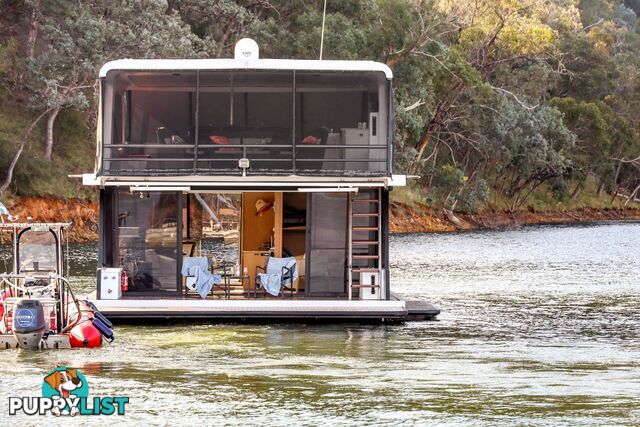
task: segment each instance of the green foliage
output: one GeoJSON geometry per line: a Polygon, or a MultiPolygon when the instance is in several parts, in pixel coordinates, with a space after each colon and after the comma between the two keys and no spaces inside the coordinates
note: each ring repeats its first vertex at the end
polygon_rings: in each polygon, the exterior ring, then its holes
{"type": "MultiPolygon", "coordinates": [[[[93,164],[95,153],[94,137],[86,127],[86,115],[74,109],[67,109],[62,111],[56,125],[56,132],[64,137],[60,139],[60,152],[65,154],[52,162],[45,161],[42,156],[44,130],[41,126],[30,136],[34,142],[41,141],[30,145],[18,164],[14,173],[14,179],[10,189],[13,194],[22,195],[74,198],[79,197],[91,198],[96,196],[91,189],[81,186],[80,180],[69,180],[68,174],[85,172],[93,164]]],[[[16,142],[21,136],[31,120],[29,110],[8,102],[8,96],[0,91],[0,113],[0,172],[7,169],[15,150],[16,142]]]]}
{"type": "Polygon", "coordinates": [[[569,189],[569,185],[565,179],[561,178],[554,181],[551,186],[551,190],[553,195],[556,199],[561,201],[566,200],[568,193],[569,189]]]}
{"type": "MultiPolygon", "coordinates": [[[[506,208],[589,202],[603,204],[602,192],[629,194],[640,184],[640,165],[631,161],[640,155],[640,34],[638,23],[640,0],[477,0],[337,0],[328,2],[323,57],[327,59],[367,59],[385,62],[393,69],[396,116],[395,173],[418,173],[420,189],[410,190],[430,203],[464,211],[480,210],[493,200],[506,208]]],[[[33,9],[37,2],[16,1],[0,19],[0,90],[4,96],[0,108],[0,171],[6,168],[25,128],[45,109],[61,109],[54,126],[56,155],[52,164],[43,160],[44,127],[38,127],[16,170],[13,191],[28,194],[70,194],[79,189],[65,178],[66,173],[89,170],[93,162],[96,98],[93,86],[99,67],[108,60],[126,57],[155,58],[231,57],[234,43],[241,37],[253,37],[261,47],[261,57],[318,59],[323,6],[320,1],[170,0],[86,1],[50,0],[33,9]],[[30,42],[32,17],[37,25],[37,38],[30,42]]]]}
{"type": "Polygon", "coordinates": [[[549,106],[542,106],[533,110],[529,110],[517,107],[514,102],[504,97],[499,119],[494,120],[495,131],[502,161],[499,172],[507,174],[510,183],[507,189],[507,194],[514,197],[513,208],[526,200],[524,192],[533,190],[552,178],[568,176],[572,166],[572,162],[568,154],[575,144],[575,135],[565,126],[561,113],[556,108],[549,106]]]}

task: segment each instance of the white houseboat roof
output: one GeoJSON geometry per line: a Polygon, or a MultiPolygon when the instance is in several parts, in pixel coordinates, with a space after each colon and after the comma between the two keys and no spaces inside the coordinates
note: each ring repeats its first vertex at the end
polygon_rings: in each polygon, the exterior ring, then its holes
{"type": "Polygon", "coordinates": [[[207,187],[218,187],[242,189],[247,187],[266,188],[297,188],[299,192],[305,189],[322,189],[336,191],[346,191],[351,189],[381,187],[401,187],[406,186],[407,175],[393,175],[389,177],[326,177],[293,175],[285,176],[209,176],[199,175],[177,176],[106,176],[93,173],[78,175],[68,175],[72,177],[81,177],[84,186],[96,186],[103,187],[107,186],[124,187],[160,191],[164,190],[171,191],[196,191],[200,188],[207,187]]]}
{"type": "Polygon", "coordinates": [[[252,58],[248,59],[121,59],[108,62],[100,69],[99,77],[106,77],[107,73],[112,70],[125,71],[159,71],[192,70],[286,70],[325,71],[340,71],[349,72],[353,71],[366,72],[383,72],[389,81],[393,77],[391,69],[385,64],[372,61],[322,60],[259,59],[252,58]]]}

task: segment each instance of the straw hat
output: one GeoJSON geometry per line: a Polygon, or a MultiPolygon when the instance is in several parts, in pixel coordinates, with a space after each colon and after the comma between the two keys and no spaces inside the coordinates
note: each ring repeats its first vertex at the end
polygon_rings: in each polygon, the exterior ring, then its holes
{"type": "Polygon", "coordinates": [[[258,199],[255,204],[256,212],[256,216],[260,216],[265,212],[272,208],[273,204],[273,202],[267,202],[263,199],[258,199]]]}

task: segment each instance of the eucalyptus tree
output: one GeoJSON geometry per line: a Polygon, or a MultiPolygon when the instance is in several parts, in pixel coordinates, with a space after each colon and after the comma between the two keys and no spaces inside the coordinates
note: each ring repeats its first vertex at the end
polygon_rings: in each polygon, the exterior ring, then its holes
{"type": "Polygon", "coordinates": [[[29,94],[31,107],[37,116],[21,140],[7,171],[0,193],[6,190],[11,182],[15,166],[29,141],[29,135],[42,118],[47,117],[44,158],[51,161],[54,145],[54,125],[60,111],[65,108],[85,110],[95,106],[95,93],[93,88],[99,68],[108,60],[123,57],[191,57],[201,55],[200,41],[182,20],[177,12],[167,12],[167,3],[160,0],[135,0],[114,2],[105,0],[91,0],[77,4],[61,0],[44,2],[40,6],[39,30],[32,57],[27,63],[28,75],[16,89],[29,94]]]}

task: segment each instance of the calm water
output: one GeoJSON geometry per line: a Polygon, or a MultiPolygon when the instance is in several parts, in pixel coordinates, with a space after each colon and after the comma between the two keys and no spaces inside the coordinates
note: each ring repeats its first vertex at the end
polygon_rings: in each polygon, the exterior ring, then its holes
{"type": "MultiPolygon", "coordinates": [[[[125,420],[140,425],[192,424],[305,425],[357,424],[362,425],[460,425],[555,425],[560,424],[639,425],[640,416],[640,224],[611,224],[580,227],[535,227],[509,231],[430,235],[401,235],[392,237],[393,290],[405,297],[429,299],[443,310],[440,321],[389,326],[333,325],[229,325],[117,326],[117,341],[101,349],[41,352],[8,351],[0,353],[0,420],[6,416],[7,396],[38,395],[43,374],[57,364],[79,367],[89,378],[92,395],[128,395],[131,400],[125,420]]],[[[77,289],[86,289],[92,285],[96,249],[78,245],[73,248],[77,289]]],[[[79,425],[115,422],[117,418],[80,418],[64,420],[79,425]]],[[[28,423],[43,423],[51,419],[23,418],[28,423]]]]}

